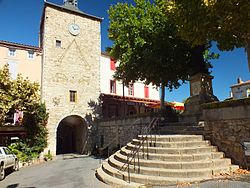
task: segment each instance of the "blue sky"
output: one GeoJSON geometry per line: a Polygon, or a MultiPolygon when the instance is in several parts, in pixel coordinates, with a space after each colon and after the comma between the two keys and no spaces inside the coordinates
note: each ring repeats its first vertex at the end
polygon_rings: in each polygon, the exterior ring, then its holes
{"type": "MultiPolygon", "coordinates": [[[[0,40],[2,40],[38,46],[39,25],[43,7],[43,0],[0,0],[0,40]]],[[[212,62],[214,67],[212,70],[214,78],[213,83],[214,94],[221,100],[223,100],[229,96],[230,88],[231,85],[236,83],[237,78],[241,77],[243,81],[250,80],[250,73],[248,69],[246,52],[242,48],[229,52],[220,52],[215,45],[212,48],[213,51],[220,54],[220,58],[212,62]]],[[[82,11],[99,17],[103,17],[104,19],[102,23],[102,51],[104,51],[106,47],[112,45],[112,41],[109,41],[107,31],[109,23],[107,11],[110,5],[119,2],[126,2],[126,0],[78,0],[79,7],[82,11]]],[[[181,101],[189,96],[189,84],[185,84],[178,89],[171,92],[167,92],[166,97],[167,101],[181,101]]],[[[64,0],[47,0],[57,4],[62,4],[64,0]]],[[[132,2],[132,0],[128,0],[128,2],[132,2]]]]}

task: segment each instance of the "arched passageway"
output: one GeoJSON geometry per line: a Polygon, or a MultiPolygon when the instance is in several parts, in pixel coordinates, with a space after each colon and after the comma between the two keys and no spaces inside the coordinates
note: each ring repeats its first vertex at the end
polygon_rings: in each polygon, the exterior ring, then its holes
{"type": "Polygon", "coordinates": [[[82,154],[81,153],[83,152],[85,145],[87,137],[87,125],[85,121],[82,117],[76,115],[72,115],[65,118],[59,123],[57,130],[57,135],[56,154],[76,153],[82,154]]]}

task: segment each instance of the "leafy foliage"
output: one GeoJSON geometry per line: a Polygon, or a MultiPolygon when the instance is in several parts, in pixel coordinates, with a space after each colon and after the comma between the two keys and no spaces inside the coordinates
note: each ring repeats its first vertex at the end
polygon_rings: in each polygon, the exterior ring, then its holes
{"type": "Polygon", "coordinates": [[[159,86],[162,84],[170,89],[179,87],[181,83],[179,82],[186,80],[188,76],[189,62],[191,55],[190,50],[190,46],[184,41],[180,37],[176,36],[176,29],[174,24],[169,20],[164,11],[165,7],[165,1],[161,0],[156,0],[154,4],[146,0],[135,0],[136,6],[130,5],[126,3],[119,3],[111,7],[109,10],[110,19],[109,38],[114,41],[114,45],[112,47],[110,52],[112,56],[120,61],[119,67],[117,69],[115,77],[122,80],[127,84],[132,81],[141,80],[159,86]]]}
{"type": "Polygon", "coordinates": [[[11,79],[8,67],[8,65],[4,65],[4,66],[0,71],[0,99],[1,97],[0,106],[0,124],[4,124],[7,113],[16,109],[23,111],[30,111],[30,108],[40,103],[39,90],[39,84],[35,83],[31,83],[28,79],[25,79],[20,75],[17,76],[17,79],[13,80],[11,79]]]}
{"type": "Polygon", "coordinates": [[[5,117],[8,111],[11,109],[12,105],[12,92],[11,94],[12,87],[12,83],[10,79],[10,75],[7,64],[1,69],[0,70],[0,106],[0,125],[4,123],[5,117]]]}
{"type": "MultiPolygon", "coordinates": [[[[119,60],[119,66],[116,71],[115,76],[116,79],[121,80],[127,85],[132,82],[140,80],[147,84],[151,83],[154,85],[170,89],[177,88],[191,76],[197,73],[209,73],[209,68],[211,68],[209,61],[205,61],[203,54],[209,47],[208,42],[192,47],[177,34],[177,29],[176,24],[168,11],[166,11],[168,5],[165,0],[155,0],[153,4],[148,0],[135,0],[135,5],[124,3],[119,3],[110,7],[109,11],[110,19],[109,38],[114,41],[113,46],[108,50],[113,57],[119,60]]],[[[162,109],[164,105],[163,103],[165,95],[165,89],[162,89],[161,102],[162,109]]]]}
{"type": "Polygon", "coordinates": [[[54,159],[53,158],[52,154],[50,153],[50,149],[47,154],[44,154],[44,160],[47,161],[54,159]]]}
{"type": "Polygon", "coordinates": [[[202,107],[204,109],[209,109],[224,108],[228,107],[245,106],[250,105],[250,98],[246,98],[242,99],[236,99],[228,100],[220,102],[215,102],[203,104],[202,107]]]}
{"type": "Polygon", "coordinates": [[[184,38],[190,42],[195,45],[204,44],[206,41],[211,40],[217,41],[218,47],[221,50],[232,50],[235,48],[244,47],[248,52],[249,64],[250,62],[250,26],[249,22],[250,18],[250,4],[248,0],[188,0],[173,0],[171,1],[166,1],[167,5],[167,12],[172,13],[172,17],[176,22],[178,26],[178,31],[180,36],[184,38]]]}
{"type": "Polygon", "coordinates": [[[16,143],[11,145],[10,147],[15,154],[19,157],[21,161],[27,162],[33,158],[37,158],[47,145],[47,134],[48,134],[46,126],[48,118],[48,113],[46,112],[46,108],[45,104],[40,103],[39,89],[39,85],[36,83],[31,83],[28,79],[24,79],[21,75],[17,75],[17,79],[13,80],[10,78],[10,74],[8,69],[8,65],[5,65],[0,71],[0,95],[1,99],[0,104],[0,121],[3,125],[8,112],[13,112],[17,109],[24,112],[24,117],[21,123],[26,128],[27,136],[16,143]]]}

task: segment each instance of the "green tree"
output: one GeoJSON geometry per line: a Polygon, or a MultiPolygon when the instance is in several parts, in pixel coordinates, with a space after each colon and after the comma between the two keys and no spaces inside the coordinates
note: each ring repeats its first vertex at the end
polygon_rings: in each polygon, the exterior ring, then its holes
{"type": "Polygon", "coordinates": [[[2,125],[4,123],[7,112],[8,113],[12,106],[12,94],[11,96],[12,87],[9,70],[7,65],[6,65],[1,69],[0,70],[0,106],[0,125],[2,125]]]}
{"type": "MultiPolygon", "coordinates": [[[[166,87],[169,89],[178,88],[188,77],[193,66],[190,61],[192,55],[190,46],[178,36],[176,34],[176,26],[166,14],[166,4],[164,0],[155,0],[153,4],[146,0],[135,0],[135,5],[124,3],[118,3],[117,5],[111,6],[108,12],[110,17],[109,38],[114,41],[113,45],[110,50],[110,55],[119,60],[120,63],[115,74],[115,78],[122,80],[126,84],[139,80],[144,81],[146,84],[151,83],[157,86],[166,87]]],[[[161,100],[163,105],[165,94],[162,88],[162,96],[161,100]]]]}
{"type": "Polygon", "coordinates": [[[11,79],[10,73],[9,72],[8,65],[4,65],[2,69],[0,69],[0,99],[1,97],[0,104],[0,124],[4,124],[6,116],[8,112],[12,111],[13,112],[17,109],[25,112],[26,111],[30,111],[30,107],[31,109],[35,104],[39,104],[40,103],[39,90],[39,84],[30,82],[28,79],[25,79],[20,75],[17,76],[17,79],[11,79]]]}
{"type": "Polygon", "coordinates": [[[47,136],[48,132],[46,127],[48,118],[48,114],[46,110],[45,104],[40,104],[39,88],[39,84],[35,83],[31,83],[28,79],[24,79],[21,75],[17,75],[17,79],[12,79],[9,72],[8,65],[5,65],[0,71],[0,98],[1,96],[0,105],[0,124],[4,124],[6,116],[9,112],[14,113],[16,109],[24,112],[24,117],[21,123],[25,128],[27,133],[26,137],[21,140],[10,147],[18,156],[22,161],[27,161],[39,156],[39,155],[47,146],[47,136]]]}
{"type": "Polygon", "coordinates": [[[181,0],[173,0],[171,1],[166,1],[167,7],[167,12],[172,13],[172,17],[176,22],[178,26],[178,32],[182,38],[186,39],[194,45],[204,44],[207,41],[217,41],[217,45],[220,50],[225,50],[227,51],[232,50],[235,48],[243,47],[247,50],[249,67],[250,69],[250,4],[249,0],[181,0]]]}

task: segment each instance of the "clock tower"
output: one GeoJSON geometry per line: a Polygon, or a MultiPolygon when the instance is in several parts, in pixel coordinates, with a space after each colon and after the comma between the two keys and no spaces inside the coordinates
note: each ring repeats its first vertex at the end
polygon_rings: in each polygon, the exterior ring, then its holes
{"type": "Polygon", "coordinates": [[[42,62],[42,78],[41,93],[42,99],[46,104],[49,115],[48,126],[49,135],[48,138],[48,150],[53,154],[69,153],[70,152],[83,153],[86,148],[86,141],[89,123],[85,119],[86,114],[92,113],[89,104],[97,100],[100,94],[99,67],[101,50],[100,33],[100,28],[101,18],[87,14],[78,9],[78,4],[77,0],[64,0],[64,5],[58,5],[49,2],[45,2],[41,21],[40,32],[40,45],[43,51],[42,62]]]}

